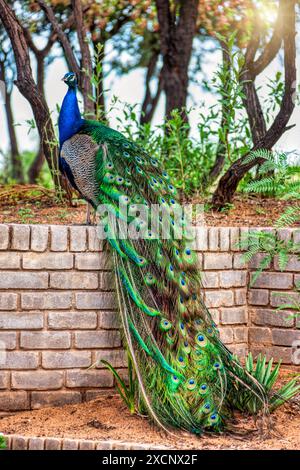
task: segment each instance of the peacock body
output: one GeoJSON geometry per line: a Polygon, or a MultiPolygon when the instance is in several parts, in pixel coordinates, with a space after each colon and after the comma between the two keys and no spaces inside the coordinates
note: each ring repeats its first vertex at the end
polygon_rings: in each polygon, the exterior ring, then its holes
{"type": "Polygon", "coordinates": [[[110,216],[106,220],[104,227],[113,257],[119,310],[127,346],[132,355],[144,403],[155,421],[162,426],[172,426],[198,433],[205,429],[222,430],[231,412],[234,396],[242,387],[266,403],[265,392],[259,383],[245,371],[220,340],[218,330],[201,298],[201,285],[197,258],[185,229],[185,220],[175,220],[174,210],[179,204],[175,187],[158,161],[120,133],[98,122],[81,119],[76,96],[76,76],[71,72],[63,77],[69,88],[61,109],[59,120],[60,144],[60,168],[84,199],[90,202],[95,209],[102,204],[109,206],[110,215],[122,222],[123,214],[119,207],[125,207],[128,214],[128,222],[134,225],[136,236],[129,238],[125,236],[115,236],[110,216]],[[160,209],[156,234],[144,220],[137,217],[141,204],[146,208],[155,203],[160,209]],[[163,222],[163,214],[168,220],[171,233],[170,238],[162,238],[158,232],[163,222]],[[175,236],[178,224],[183,226],[183,236],[180,240],[175,236]]]}

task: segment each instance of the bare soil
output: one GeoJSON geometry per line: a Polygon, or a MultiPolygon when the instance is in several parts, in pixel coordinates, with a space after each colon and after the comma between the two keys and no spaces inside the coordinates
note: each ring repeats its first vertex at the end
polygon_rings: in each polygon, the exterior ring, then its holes
{"type": "Polygon", "coordinates": [[[22,412],[0,418],[0,429],[2,433],[39,437],[64,437],[80,439],[105,440],[119,440],[124,442],[146,443],[155,446],[165,446],[172,449],[217,449],[253,450],[260,449],[266,450],[273,449],[300,449],[300,422],[299,403],[285,405],[273,414],[270,419],[271,430],[262,432],[254,422],[252,418],[236,415],[234,423],[235,430],[219,435],[206,434],[200,437],[185,432],[175,431],[171,434],[167,434],[150,422],[148,418],[130,414],[117,395],[100,396],[100,397],[92,401],[76,405],[66,405],[62,407],[43,408],[39,410],[22,412]]]}
{"type": "MultiPolygon", "coordinates": [[[[82,201],[75,201],[75,206],[71,207],[66,205],[59,204],[55,201],[55,197],[53,191],[34,185],[25,185],[21,186],[0,186],[0,223],[19,223],[42,224],[84,224],[86,221],[86,204],[82,201]]],[[[226,211],[216,212],[208,208],[204,201],[197,199],[190,201],[195,204],[205,203],[204,223],[209,226],[272,226],[287,207],[293,203],[290,201],[284,201],[270,198],[254,197],[237,195],[226,211]]]]}

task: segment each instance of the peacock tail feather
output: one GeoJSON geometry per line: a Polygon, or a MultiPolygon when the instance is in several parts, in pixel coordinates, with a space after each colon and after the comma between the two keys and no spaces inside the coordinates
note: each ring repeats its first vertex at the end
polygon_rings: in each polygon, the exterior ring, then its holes
{"type": "Polygon", "coordinates": [[[154,419],[162,426],[172,426],[198,433],[205,429],[222,429],[230,412],[230,400],[242,385],[268,405],[263,388],[240,365],[220,340],[217,327],[203,302],[201,294],[201,282],[197,257],[187,238],[177,239],[175,235],[179,224],[184,225],[184,220],[178,222],[174,216],[174,207],[179,205],[176,190],[160,163],[119,133],[97,122],[86,121],[77,135],[88,136],[98,145],[95,157],[95,176],[98,193],[94,205],[104,204],[109,206],[109,210],[114,220],[122,221],[124,217],[120,208],[123,204],[128,210],[128,221],[137,237],[126,238],[126,232],[116,237],[114,224],[107,218],[104,227],[113,255],[118,303],[127,345],[132,355],[145,403],[154,419]],[[148,227],[148,223],[136,217],[141,205],[146,208],[154,204],[159,205],[163,211],[158,229],[162,229],[162,219],[168,219],[171,237],[164,239],[148,227]]]}
{"type": "MultiPolygon", "coordinates": [[[[242,367],[220,340],[218,329],[202,300],[200,276],[197,255],[193,250],[185,217],[176,217],[176,209],[180,206],[176,189],[159,161],[118,132],[98,122],[84,120],[79,117],[73,124],[75,131],[71,136],[68,110],[74,108],[73,116],[78,116],[78,106],[72,82],[63,104],[59,123],[61,139],[60,166],[73,185],[95,209],[105,205],[108,213],[102,216],[101,226],[110,246],[114,267],[119,310],[127,346],[131,353],[144,403],[155,421],[164,428],[175,427],[199,433],[205,430],[221,430],[230,416],[235,396],[242,388],[261,401],[264,411],[268,412],[268,400],[263,386],[242,367]],[[155,222],[150,229],[145,214],[150,206],[159,208],[155,222]],[[127,237],[127,226],[131,236],[127,237]]],[[[73,81],[73,74],[67,74],[67,80],[73,81]]]]}

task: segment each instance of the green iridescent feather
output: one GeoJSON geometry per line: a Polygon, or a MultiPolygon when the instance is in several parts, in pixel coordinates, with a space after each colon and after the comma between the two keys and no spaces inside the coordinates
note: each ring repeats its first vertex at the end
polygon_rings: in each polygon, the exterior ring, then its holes
{"type": "Polygon", "coordinates": [[[230,414],[233,397],[242,386],[247,389],[267,406],[267,399],[263,388],[234,358],[220,340],[217,328],[201,298],[201,283],[197,258],[191,247],[187,236],[180,239],[175,238],[176,231],[184,228],[184,222],[176,219],[174,212],[179,203],[175,189],[166,173],[157,160],[119,133],[97,122],[86,120],[78,135],[89,135],[99,147],[95,157],[95,184],[98,192],[93,205],[110,204],[112,214],[121,222],[124,216],[118,203],[129,208],[128,222],[137,237],[131,238],[113,236],[113,227],[107,221],[107,232],[113,258],[119,309],[127,345],[131,352],[145,402],[153,418],[162,426],[172,426],[198,433],[206,429],[221,430],[230,414]],[[136,223],[134,217],[140,204],[150,205],[155,204],[163,208],[156,229],[150,228],[141,220],[136,223]],[[162,240],[160,231],[165,221],[170,226],[171,238],[162,240]]]}

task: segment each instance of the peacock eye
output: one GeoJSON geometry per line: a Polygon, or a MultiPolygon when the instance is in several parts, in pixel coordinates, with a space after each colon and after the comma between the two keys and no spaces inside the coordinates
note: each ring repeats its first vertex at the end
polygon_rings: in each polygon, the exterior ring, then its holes
{"type": "Polygon", "coordinates": [[[123,155],[125,158],[129,158],[130,156],[131,155],[127,152],[125,151],[124,150],[123,155]]]}

